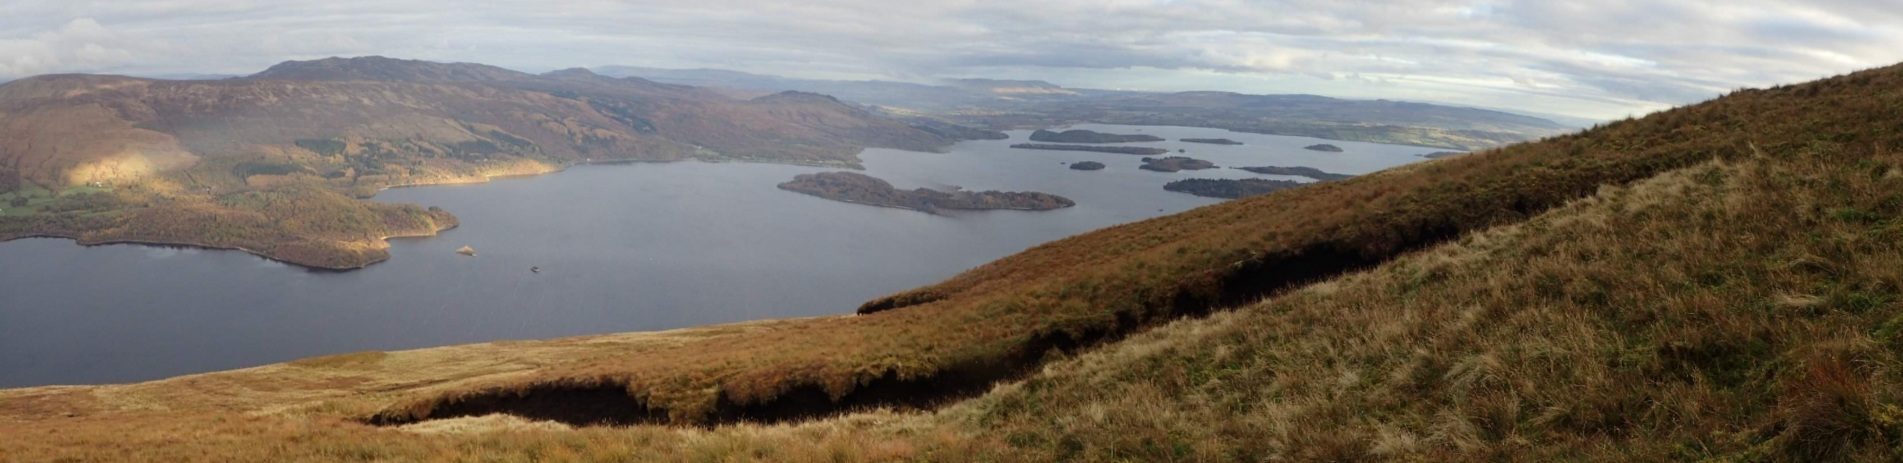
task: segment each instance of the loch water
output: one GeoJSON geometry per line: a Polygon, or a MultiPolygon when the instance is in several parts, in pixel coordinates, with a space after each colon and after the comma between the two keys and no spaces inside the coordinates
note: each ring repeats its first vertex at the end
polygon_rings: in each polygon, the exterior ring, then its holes
{"type": "Polygon", "coordinates": [[[850,313],[864,300],[933,282],[1034,245],[1103,227],[1179,212],[1220,201],[1162,190],[1163,183],[1186,178],[1301,178],[1258,175],[1226,167],[1280,165],[1356,175],[1414,161],[1437,149],[1239,133],[1205,128],[1086,125],[1074,128],[1159,135],[1170,141],[1122,145],[1160,147],[1216,163],[1224,169],[1163,173],[1138,170],[1140,155],[1009,149],[1008,144],[1026,142],[1027,131],[1011,132],[1012,139],[963,142],[940,154],[874,149],[861,154],[867,173],[904,188],[957,186],[975,190],[1042,191],[1074,199],[1076,207],[1052,211],[985,211],[933,214],[831,201],[775,188],[798,174],[838,169],[767,164],[690,162],[579,166],[560,173],[479,184],[395,189],[381,193],[375,200],[438,206],[457,214],[463,226],[435,237],[393,240],[390,261],[351,272],[313,271],[237,252],[128,245],[83,247],[62,239],[29,239],[0,243],[0,387],[129,382],[348,352],[674,328],[748,320],[850,313]],[[1229,138],[1246,143],[1235,147],[1179,142],[1184,137],[1229,138]],[[1102,171],[1070,171],[1066,162],[1103,161],[1102,171]],[[1303,150],[1316,142],[1342,146],[1342,154],[1303,150]],[[472,258],[454,252],[464,245],[478,251],[472,258]]]}

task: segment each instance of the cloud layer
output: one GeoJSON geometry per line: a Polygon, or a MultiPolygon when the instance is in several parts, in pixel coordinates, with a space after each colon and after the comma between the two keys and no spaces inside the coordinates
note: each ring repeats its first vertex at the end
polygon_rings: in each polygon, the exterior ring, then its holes
{"type": "Polygon", "coordinates": [[[357,0],[286,2],[259,0],[181,0],[125,1],[15,0],[0,25],[0,79],[56,72],[113,72],[147,74],[250,73],[281,60],[376,54],[398,57],[481,62],[528,70],[607,64],[724,68],[812,77],[875,78],[921,81],[939,77],[1045,78],[1067,84],[1165,90],[1206,89],[1433,100],[1600,117],[1620,116],[1708,98],[1733,88],[1797,81],[1903,60],[1903,9],[1857,0],[1745,0],[1671,3],[1625,0],[1561,1],[1392,0],[1387,2],[1196,0],[1085,0],[896,2],[881,0],[808,0],[804,2],[592,0],[551,1],[357,0]]]}

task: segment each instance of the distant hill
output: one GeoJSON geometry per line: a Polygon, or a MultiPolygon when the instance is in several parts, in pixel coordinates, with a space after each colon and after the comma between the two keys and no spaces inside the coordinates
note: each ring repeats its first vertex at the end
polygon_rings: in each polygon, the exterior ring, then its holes
{"type": "Polygon", "coordinates": [[[1080,95],[1079,91],[1065,88],[1053,83],[1037,80],[960,79],[953,79],[946,82],[951,86],[968,90],[1006,96],[1017,95],[1080,95]]]}
{"type": "Polygon", "coordinates": [[[663,82],[761,92],[793,90],[830,94],[850,102],[874,106],[897,114],[922,115],[996,129],[1036,129],[1079,123],[1099,123],[1212,127],[1245,132],[1415,145],[1466,150],[1481,149],[1556,134],[1576,127],[1541,118],[1488,109],[1383,100],[1350,100],[1308,95],[1254,95],[1214,91],[1167,93],[1074,89],[1043,81],[976,79],[955,79],[933,84],[875,81],[848,81],[801,79],[719,70],[674,70],[607,65],[596,70],[608,75],[641,77],[663,82]]]}
{"type": "Polygon", "coordinates": [[[1802,84],[1739,91],[1718,99],[1573,133],[1244,198],[1048,242],[934,284],[867,301],[856,314],[748,322],[677,330],[343,354],[137,384],[0,390],[0,436],[0,454],[23,461],[220,460],[612,460],[631,456],[717,461],[1898,461],[1903,430],[1903,192],[1903,64],[1802,84]]]}
{"type": "MultiPolygon", "coordinates": [[[[241,77],[241,75],[227,74],[203,73],[155,73],[151,74],[135,74],[130,76],[135,77],[160,80],[218,80],[241,77]]],[[[0,83],[4,83],[4,80],[0,80],[0,83]]]]}
{"type": "Polygon", "coordinates": [[[351,58],[330,58],[308,61],[292,61],[281,63],[247,78],[255,80],[351,81],[425,82],[501,82],[533,79],[533,75],[489,65],[469,63],[440,63],[427,61],[395,59],[378,56],[351,58]]]}
{"type": "MultiPolygon", "coordinates": [[[[85,242],[144,241],[244,249],[296,263],[329,268],[354,268],[383,258],[382,236],[433,232],[420,211],[379,211],[390,206],[333,199],[323,201],[332,212],[384,217],[415,216],[401,221],[357,220],[345,226],[287,223],[272,217],[298,215],[292,211],[249,210],[232,196],[278,191],[321,196],[365,197],[385,187],[411,184],[480,181],[490,176],[542,172],[579,162],[703,158],[856,167],[856,154],[867,146],[926,151],[942,149],[965,135],[987,135],[940,122],[916,126],[819,94],[781,93],[741,99],[700,88],[570,70],[534,75],[486,65],[361,57],[286,62],[243,78],[197,81],[94,75],[49,75],[0,84],[0,176],[12,196],[32,195],[33,214],[0,216],[0,239],[32,235],[69,236],[85,242]],[[102,190],[83,197],[58,193],[81,187],[102,190]],[[146,217],[198,217],[205,220],[137,220],[146,217]],[[215,232],[203,228],[221,223],[233,231],[215,232]]],[[[440,227],[454,222],[444,213],[431,212],[440,227]]],[[[282,202],[259,202],[258,207],[291,207],[282,202]]]]}
{"type": "Polygon", "coordinates": [[[1236,131],[1464,149],[1481,149],[1558,133],[1568,128],[1548,120],[1497,111],[1388,100],[1351,100],[1308,95],[1253,95],[1225,92],[1183,92],[1123,94],[1045,103],[1010,112],[972,117],[968,120],[995,126],[1015,126],[1049,121],[1211,127],[1236,131]]]}
{"type": "MultiPolygon", "coordinates": [[[[832,95],[854,103],[889,108],[901,113],[921,113],[940,116],[953,114],[962,109],[1007,104],[1015,97],[1041,94],[1036,92],[1007,95],[993,92],[1000,89],[1023,89],[1056,87],[1050,84],[980,80],[965,81],[962,85],[938,85],[889,81],[846,81],[791,78],[712,69],[676,70],[621,66],[605,66],[594,69],[605,75],[624,77],[639,77],[661,82],[716,88],[724,88],[763,93],[793,90],[832,95]]],[[[1070,97],[1065,93],[1054,93],[1059,96],[1070,97]]]]}

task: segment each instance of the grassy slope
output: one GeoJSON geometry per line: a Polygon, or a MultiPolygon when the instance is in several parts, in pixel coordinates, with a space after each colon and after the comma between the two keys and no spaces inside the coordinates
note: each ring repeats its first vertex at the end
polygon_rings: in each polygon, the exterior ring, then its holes
{"type": "MultiPolygon", "coordinates": [[[[0,455],[133,452],[184,457],[213,448],[261,456],[330,458],[502,452],[587,457],[641,450],[657,456],[876,459],[885,456],[1197,458],[1366,456],[1683,459],[1703,456],[1884,459],[1897,446],[1898,265],[1899,159],[1889,151],[1903,144],[1899,70],[1883,69],[1801,86],[1750,92],[1585,133],[1221,205],[1045,245],[905,297],[933,302],[856,317],[809,319],[749,325],[746,333],[708,331],[659,343],[592,346],[522,364],[508,374],[432,383],[447,372],[415,372],[415,384],[352,388],[406,370],[422,353],[396,353],[356,366],[359,383],[312,384],[338,367],[298,370],[283,366],[120,387],[22,390],[0,394],[0,432],[47,436],[46,440],[0,443],[0,455]],[[615,382],[679,420],[693,421],[719,401],[766,400],[808,382],[840,396],[881,375],[926,376],[949,365],[1006,358],[1038,333],[1099,330],[1124,320],[1165,319],[1186,302],[1220,303],[1245,292],[1227,276],[1308,252],[1379,259],[1455,232],[1486,228],[1461,241],[1204,320],[1182,322],[1077,358],[1053,362],[1029,378],[931,415],[873,413],[791,427],[737,426],[708,431],[645,427],[573,431],[488,417],[426,422],[411,430],[504,428],[511,432],[440,435],[384,431],[350,422],[392,403],[412,413],[443,397],[552,383],[615,382]],[[278,400],[266,391],[321,390],[304,401],[278,400]],[[193,430],[195,443],[175,443],[173,427],[193,430]],[[1651,178],[1631,190],[1603,185],[1651,178]],[[1594,198],[1544,213],[1574,196],[1594,198]],[[129,401],[123,394],[143,390],[153,398],[129,401]]],[[[448,358],[514,358],[555,342],[426,350],[448,358]]]]}
{"type": "Polygon", "coordinates": [[[1255,460],[1274,457],[1303,461],[1380,457],[1432,461],[1471,460],[1836,460],[1892,461],[1903,453],[1903,254],[1903,156],[1826,143],[1812,148],[1690,168],[1625,188],[1614,188],[1525,224],[1502,227],[1370,271],[1324,283],[1209,319],[1180,323],[1046,369],[1040,376],[1002,389],[949,414],[1024,458],[1255,460]]]}

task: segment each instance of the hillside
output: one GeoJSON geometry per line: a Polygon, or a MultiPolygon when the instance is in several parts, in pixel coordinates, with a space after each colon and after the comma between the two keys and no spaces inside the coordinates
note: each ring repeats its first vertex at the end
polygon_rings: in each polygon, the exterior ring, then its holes
{"type": "Polygon", "coordinates": [[[922,114],[966,124],[999,129],[1037,129],[1081,123],[1212,127],[1244,132],[1475,150],[1557,134],[1570,127],[1542,118],[1491,110],[1399,101],[1338,99],[1312,95],[1255,95],[1225,92],[1185,92],[1169,93],[1065,88],[1048,82],[956,78],[941,85],[895,82],[798,79],[719,70],[673,70],[619,66],[600,67],[603,73],[620,76],[636,76],[666,82],[758,93],[793,90],[830,94],[855,102],[880,107],[897,114],[922,114]]]}
{"type": "Polygon", "coordinates": [[[138,384],[0,390],[0,435],[0,454],[25,459],[455,459],[495,458],[834,461],[1169,460],[1652,461],[1894,461],[1903,438],[1903,298],[1903,128],[1903,66],[1755,91],[1566,135],[1233,201],[1048,243],[933,285],[868,302],[857,315],[759,322],[672,331],[344,355],[138,384]]]}
{"type": "Polygon", "coordinates": [[[384,259],[384,237],[430,234],[455,223],[447,212],[358,201],[391,186],[482,181],[495,176],[542,173],[585,162],[725,159],[850,167],[859,164],[856,154],[867,146],[936,151],[956,141],[944,128],[921,129],[820,95],[784,94],[741,100],[697,88],[599,76],[581,69],[537,76],[479,64],[451,64],[367,57],[283,63],[249,77],[211,81],[176,81],[90,75],[41,76],[0,84],[0,209],[0,240],[39,235],[72,237],[86,243],[133,241],[233,248],[316,268],[355,268],[384,259]],[[253,196],[282,197],[287,201],[251,201],[253,196]],[[304,217],[300,224],[275,219],[288,216],[304,217]],[[384,221],[349,216],[385,216],[384,221]]]}
{"type": "Polygon", "coordinates": [[[1206,91],[1202,92],[1110,94],[1096,97],[1051,101],[989,113],[964,115],[956,120],[996,127],[1042,126],[1083,122],[1114,124],[1210,127],[1244,132],[1471,150],[1489,148],[1560,133],[1566,128],[1548,120],[1496,111],[1387,100],[1349,100],[1310,95],[1257,95],[1206,91]]]}

